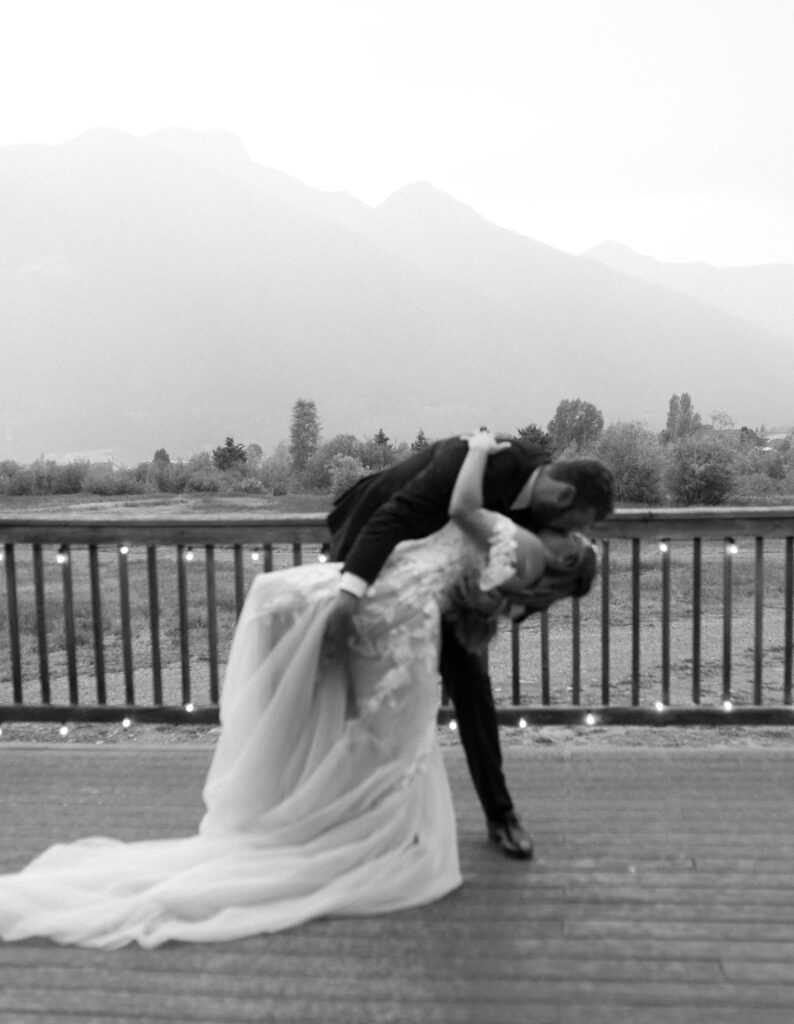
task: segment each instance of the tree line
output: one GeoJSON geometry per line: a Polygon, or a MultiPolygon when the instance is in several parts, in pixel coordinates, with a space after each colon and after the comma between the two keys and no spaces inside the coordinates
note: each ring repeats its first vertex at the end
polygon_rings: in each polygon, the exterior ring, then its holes
{"type": "MultiPolygon", "coordinates": [[[[602,459],[615,473],[617,501],[624,506],[707,505],[780,502],[794,495],[794,460],[790,436],[774,449],[767,445],[763,429],[734,428],[731,418],[724,412],[712,412],[710,426],[694,408],[689,393],[670,397],[665,428],[658,434],[635,422],[605,423],[601,411],[593,404],[578,398],[561,400],[546,427],[533,422],[506,433],[489,424],[500,437],[527,440],[542,447],[552,458],[590,456],[602,459]]],[[[432,443],[420,426],[412,442],[394,442],[381,427],[369,438],[339,433],[325,442],[315,401],[299,397],[293,405],[288,438],[267,456],[258,443],[240,443],[230,436],[211,451],[200,452],[187,459],[172,460],[164,447],[157,450],[150,461],[131,468],[77,461],[64,465],[43,458],[26,467],[9,460],[0,463],[0,493],[11,495],[85,492],[101,494],[220,492],[283,495],[299,491],[338,495],[363,476],[387,467],[432,443]]]]}

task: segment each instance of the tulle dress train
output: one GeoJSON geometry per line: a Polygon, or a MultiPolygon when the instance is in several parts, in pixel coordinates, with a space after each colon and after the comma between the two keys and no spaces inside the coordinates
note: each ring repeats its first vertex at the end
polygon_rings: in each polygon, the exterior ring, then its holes
{"type": "Polygon", "coordinates": [[[0,937],[7,942],[41,935],[61,943],[113,949],[132,942],[151,948],[170,940],[211,942],[282,930],[322,916],[380,914],[437,900],[460,885],[455,816],[434,726],[439,696],[438,655],[440,614],[446,587],[468,567],[485,561],[451,523],[433,537],[399,544],[359,607],[354,638],[342,653],[327,649],[322,636],[340,581],[339,564],[308,565],[256,577],[237,626],[224,681],[221,705],[222,730],[203,790],[206,811],[195,836],[127,843],[99,836],[49,848],[20,872],[0,876],[0,937]]]}

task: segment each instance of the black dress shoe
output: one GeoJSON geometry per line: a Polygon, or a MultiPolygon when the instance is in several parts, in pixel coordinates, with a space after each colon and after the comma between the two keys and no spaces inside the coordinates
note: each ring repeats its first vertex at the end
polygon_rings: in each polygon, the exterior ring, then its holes
{"type": "Polygon", "coordinates": [[[512,817],[501,822],[488,821],[488,833],[490,840],[498,846],[506,856],[517,859],[531,859],[534,851],[532,839],[524,830],[516,817],[512,817]]]}

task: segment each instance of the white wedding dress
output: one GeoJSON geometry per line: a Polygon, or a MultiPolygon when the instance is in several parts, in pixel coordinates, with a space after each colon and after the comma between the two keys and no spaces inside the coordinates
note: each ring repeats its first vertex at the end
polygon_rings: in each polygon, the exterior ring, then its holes
{"type": "Polygon", "coordinates": [[[284,929],[324,915],[374,915],[437,900],[460,885],[455,819],[449,787],[436,738],[439,626],[445,590],[468,566],[478,567],[492,586],[508,575],[513,524],[506,518],[487,560],[452,523],[429,538],[399,544],[359,606],[355,638],[342,656],[324,648],[324,628],[340,582],[340,564],[309,565],[258,576],[250,589],[232,644],[221,700],[222,731],[204,787],[205,814],[194,837],[126,843],[98,837],[52,846],[19,873],[0,876],[0,937],[7,942],[40,935],[61,943],[112,949],[133,942],[151,948],[169,940],[220,941],[284,929]]]}

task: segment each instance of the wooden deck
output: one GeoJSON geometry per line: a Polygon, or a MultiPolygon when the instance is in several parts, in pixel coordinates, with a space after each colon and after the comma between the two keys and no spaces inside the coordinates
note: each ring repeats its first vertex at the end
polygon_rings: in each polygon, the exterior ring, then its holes
{"type": "MultiPolygon", "coordinates": [[[[61,947],[42,941],[0,945],[1,1024],[116,1024],[288,1022],[299,1024],[546,1024],[790,1024],[794,1019],[794,741],[774,747],[638,747],[520,746],[506,749],[508,773],[536,842],[536,860],[530,864],[507,861],[488,845],[459,747],[445,750],[458,812],[465,887],[432,907],[378,918],[319,921],[281,935],[213,945],[171,944],[153,952],[130,948],[108,954],[61,947]]],[[[50,842],[100,832],[130,839],[191,833],[201,812],[199,789],[212,751],[199,747],[4,745],[0,745],[0,864],[12,871],[50,842]]]]}

